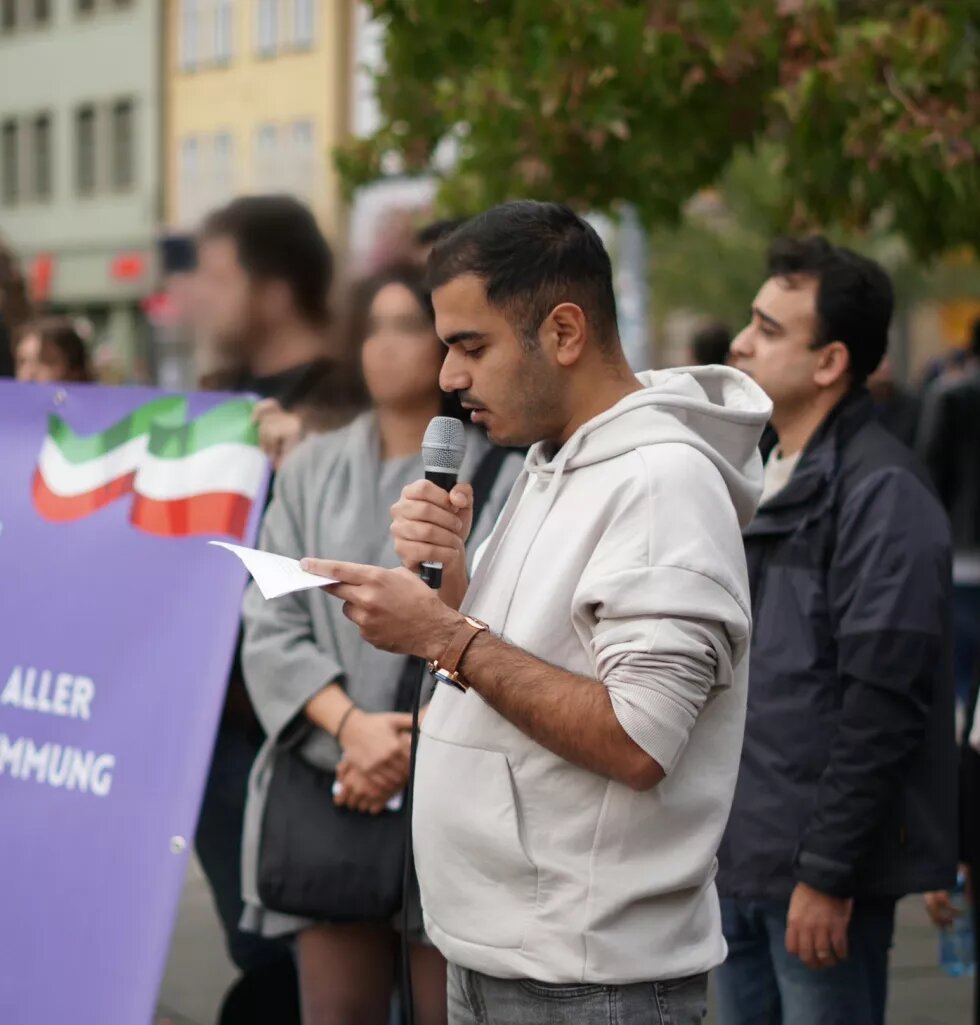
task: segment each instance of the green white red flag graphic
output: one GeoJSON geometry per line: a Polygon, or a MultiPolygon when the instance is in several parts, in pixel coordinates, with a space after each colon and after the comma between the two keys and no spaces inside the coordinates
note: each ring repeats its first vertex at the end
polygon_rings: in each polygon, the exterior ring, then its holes
{"type": "Polygon", "coordinates": [[[186,400],[181,397],[165,397],[148,402],[100,434],[78,436],[61,418],[52,414],[33,480],[33,497],[36,510],[49,521],[64,522],[79,519],[128,494],[132,494],[131,522],[140,529],[163,537],[218,533],[242,539],[251,507],[263,484],[267,463],[258,446],[257,429],[250,419],[254,403],[248,399],[229,400],[188,423],[186,400]]]}

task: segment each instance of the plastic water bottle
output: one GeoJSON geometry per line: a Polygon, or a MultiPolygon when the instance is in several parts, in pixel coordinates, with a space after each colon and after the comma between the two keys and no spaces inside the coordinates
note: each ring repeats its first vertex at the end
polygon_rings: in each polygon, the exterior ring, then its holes
{"type": "Polygon", "coordinates": [[[939,964],[945,973],[953,977],[974,976],[976,951],[971,909],[966,897],[964,876],[960,873],[957,878],[956,886],[949,894],[951,904],[958,913],[952,925],[939,932],[939,964]]]}

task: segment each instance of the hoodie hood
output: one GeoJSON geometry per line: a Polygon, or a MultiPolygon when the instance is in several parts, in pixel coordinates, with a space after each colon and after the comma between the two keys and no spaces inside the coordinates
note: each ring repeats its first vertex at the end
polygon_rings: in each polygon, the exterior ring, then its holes
{"type": "Polygon", "coordinates": [[[762,460],[758,449],[760,437],[771,415],[772,404],[760,387],[742,372],[722,365],[640,372],[637,376],[643,387],[580,427],[556,453],[546,441],[532,447],[526,461],[527,472],[556,486],[563,475],[609,460],[640,447],[668,443],[690,444],[712,461],[722,476],[743,527],[753,518],[763,486],[762,460]]]}

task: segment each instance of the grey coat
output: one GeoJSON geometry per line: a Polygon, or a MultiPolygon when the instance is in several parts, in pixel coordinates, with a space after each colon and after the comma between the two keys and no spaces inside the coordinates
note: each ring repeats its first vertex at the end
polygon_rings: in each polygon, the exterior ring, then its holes
{"type": "MultiPolygon", "coordinates": [[[[266,602],[253,584],[244,598],[243,671],[251,700],[267,737],[251,772],[244,824],[242,864],[244,911],[241,927],[268,935],[291,934],[310,922],[262,909],[257,890],[257,872],[262,820],[276,746],[295,743],[309,763],[332,771],[342,754],[334,738],[305,719],[303,711],[308,701],[328,684],[340,681],[356,705],[369,712],[394,711],[403,657],[376,650],[362,640],[355,625],[342,615],[342,603],[319,590],[303,591],[266,602]]],[[[276,478],[273,500],[264,519],[260,548],[296,558],[312,555],[386,567],[399,565],[389,533],[389,509],[403,485],[423,476],[421,456],[382,464],[374,414],[364,414],[346,428],[306,440],[287,461],[276,478]]],[[[506,458],[470,539],[470,551],[489,535],[523,462],[517,453],[506,458]]],[[[481,432],[467,428],[467,451],[459,479],[469,481],[490,445],[481,432]]]]}

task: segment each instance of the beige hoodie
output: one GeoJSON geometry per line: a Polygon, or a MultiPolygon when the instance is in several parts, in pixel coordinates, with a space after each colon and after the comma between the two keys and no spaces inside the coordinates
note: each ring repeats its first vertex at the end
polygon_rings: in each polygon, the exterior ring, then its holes
{"type": "Polygon", "coordinates": [[[627,983],[677,978],[709,970],[726,956],[714,883],[715,855],[730,809],[739,760],[745,709],[750,606],[740,529],[754,514],[763,480],[757,446],[771,403],[752,381],[733,369],[714,367],[640,374],[644,387],[579,429],[552,458],[543,444],[534,447],[475,573],[463,608],[520,648],[565,669],[605,683],[616,715],[628,735],[663,767],[668,776],[651,791],[640,792],[556,757],[510,724],[476,694],[439,686],[425,721],[416,777],[414,839],[427,931],[448,960],[492,976],[559,982],[627,983]]]}

